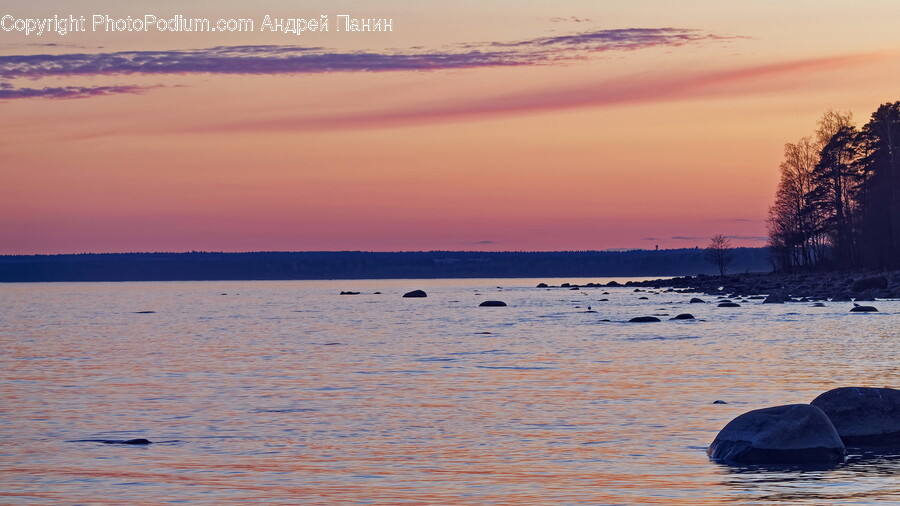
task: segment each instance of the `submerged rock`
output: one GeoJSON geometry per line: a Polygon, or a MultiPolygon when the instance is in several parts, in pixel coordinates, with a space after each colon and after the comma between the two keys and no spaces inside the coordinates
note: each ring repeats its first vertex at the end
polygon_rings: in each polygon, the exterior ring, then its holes
{"type": "Polygon", "coordinates": [[[727,424],[718,434],[706,452],[710,458],[727,464],[778,465],[806,464],[811,465],[831,465],[843,462],[846,455],[846,450],[834,426],[822,410],[817,407],[805,404],[795,404],[754,410],[740,415],[727,424]]]}
{"type": "Polygon", "coordinates": [[[496,300],[489,300],[483,302],[479,304],[479,307],[506,307],[507,305],[505,302],[496,300]]]}
{"type": "Polygon", "coordinates": [[[342,291],[341,290],[340,295],[359,295],[360,293],[361,292],[349,291],[342,291]]]}
{"type": "Polygon", "coordinates": [[[427,297],[427,293],[422,290],[415,290],[406,293],[401,297],[408,298],[422,298],[427,297]]]}
{"type": "Polygon", "coordinates": [[[717,307],[724,307],[729,308],[738,307],[742,307],[738,304],[733,302],[721,302],[723,303],[719,303],[717,307]]]}
{"type": "Polygon", "coordinates": [[[659,318],[651,316],[643,316],[639,317],[636,317],[629,320],[629,322],[636,323],[656,322],[660,322],[661,320],[659,318]]]}
{"type": "Polygon", "coordinates": [[[858,305],[853,307],[850,311],[851,312],[878,312],[877,308],[876,308],[872,306],[860,306],[858,305]]]}
{"type": "Polygon", "coordinates": [[[694,297],[696,298],[691,298],[689,302],[690,303],[694,304],[695,303],[704,303],[706,302],[702,299],[698,298],[694,297]]]}
{"type": "Polygon", "coordinates": [[[98,439],[93,439],[77,440],[73,442],[93,442],[107,444],[139,445],[147,445],[152,444],[152,441],[142,438],[136,438],[138,439],[122,440],[98,439]]]}
{"type": "Polygon", "coordinates": [[[846,446],[900,447],[900,390],[888,388],[842,387],[825,392],[814,399],[811,404],[821,409],[830,419],[846,446]]]}
{"type": "Polygon", "coordinates": [[[679,314],[672,318],[674,320],[694,320],[695,318],[692,314],[688,313],[682,313],[684,314],[679,314]]]}
{"type": "Polygon", "coordinates": [[[729,404],[726,401],[722,400],[716,400],[711,404],[729,404]]]}

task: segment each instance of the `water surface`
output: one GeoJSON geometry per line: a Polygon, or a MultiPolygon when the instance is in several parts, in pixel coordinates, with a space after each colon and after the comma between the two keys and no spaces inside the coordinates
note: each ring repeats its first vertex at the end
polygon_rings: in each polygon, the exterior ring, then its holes
{"type": "Polygon", "coordinates": [[[227,503],[312,504],[384,503],[479,504],[871,504],[900,503],[900,460],[894,456],[853,453],[846,464],[830,470],[767,470],[732,468],[709,462],[704,450],[726,422],[744,411],[774,405],[808,402],[821,392],[839,386],[900,386],[899,301],[878,301],[879,314],[850,314],[851,303],[765,305],[749,300],[739,308],[717,308],[715,304],[689,304],[687,294],[634,292],[632,288],[536,289],[535,284],[602,280],[480,279],[263,282],[82,283],[0,285],[0,400],[0,502],[19,504],[227,503]],[[158,443],[147,446],[111,445],[76,440],[147,438],[158,443]],[[631,324],[631,316],[660,315],[661,323],[631,324]],[[425,289],[428,299],[405,299],[402,292],[425,289]],[[693,313],[699,321],[667,321],[682,311],[693,313]],[[504,300],[509,307],[478,308],[483,300],[504,300]],[[342,290],[361,291],[360,295],[340,296],[342,290]]]}

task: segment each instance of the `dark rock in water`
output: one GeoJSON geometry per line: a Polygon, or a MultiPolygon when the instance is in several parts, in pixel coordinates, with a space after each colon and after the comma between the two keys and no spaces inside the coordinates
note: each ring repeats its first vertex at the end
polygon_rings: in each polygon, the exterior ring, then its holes
{"type": "Polygon", "coordinates": [[[342,291],[341,290],[340,295],[359,295],[360,293],[361,292],[347,291],[342,291]]]}
{"type": "Polygon", "coordinates": [[[900,390],[888,388],[842,387],[825,392],[814,399],[811,404],[821,409],[830,419],[846,446],[900,447],[900,390]]]}
{"type": "Polygon", "coordinates": [[[136,314],[154,314],[157,312],[155,311],[137,311],[133,313],[136,314]]]}
{"type": "Polygon", "coordinates": [[[855,306],[849,311],[854,312],[878,312],[877,308],[876,308],[872,306],[855,306]]]}
{"type": "Polygon", "coordinates": [[[722,400],[716,400],[712,403],[715,404],[729,404],[726,401],[722,400]]]}
{"type": "Polygon", "coordinates": [[[648,300],[648,297],[644,296],[640,297],[639,296],[638,300],[648,300]]]}
{"type": "Polygon", "coordinates": [[[738,304],[733,302],[722,302],[717,305],[717,307],[732,307],[730,308],[737,307],[742,307],[738,304]]]}
{"type": "Polygon", "coordinates": [[[821,302],[817,302],[813,304],[812,307],[825,307],[825,304],[821,302]]]}
{"type": "Polygon", "coordinates": [[[888,279],[882,275],[877,277],[865,278],[854,281],[852,285],[851,290],[855,292],[860,292],[870,290],[886,289],[888,286],[888,279]]]}
{"type": "Polygon", "coordinates": [[[623,286],[623,285],[615,281],[610,281],[604,286],[611,287],[619,287],[623,286]]]}
{"type": "Polygon", "coordinates": [[[696,318],[691,314],[689,313],[682,313],[684,314],[679,314],[672,318],[674,320],[692,320],[696,318]]]}
{"type": "Polygon", "coordinates": [[[568,288],[572,286],[570,283],[566,282],[567,283],[563,283],[559,286],[562,288],[568,288]]]}
{"type": "Polygon", "coordinates": [[[572,290],[578,290],[581,288],[578,286],[573,286],[569,289],[572,290]]]}
{"type": "Polygon", "coordinates": [[[406,293],[402,296],[405,298],[422,298],[427,297],[427,293],[422,290],[415,290],[406,293]]]}
{"type": "Polygon", "coordinates": [[[608,319],[602,319],[598,321],[602,322],[610,322],[610,320],[608,319]]]}
{"type": "Polygon", "coordinates": [[[610,300],[606,298],[605,298],[601,299],[599,299],[598,302],[606,302],[610,300]]]}
{"type": "Polygon", "coordinates": [[[831,465],[843,462],[846,455],[846,450],[834,426],[822,410],[817,407],[805,404],[796,404],[759,409],[745,413],[732,420],[719,433],[706,452],[710,458],[728,464],[775,465],[831,465]]]}
{"type": "Polygon", "coordinates": [[[479,304],[479,307],[506,307],[507,305],[505,302],[496,300],[489,300],[483,302],[479,304]]]}
{"type": "Polygon", "coordinates": [[[124,440],[93,439],[77,440],[72,442],[93,442],[107,444],[139,445],[147,445],[152,444],[151,440],[140,438],[136,439],[124,440]]]}
{"type": "Polygon", "coordinates": [[[545,283],[541,282],[543,283],[540,283],[535,287],[540,288],[548,288],[549,286],[545,283]]]}
{"type": "Polygon", "coordinates": [[[695,303],[704,303],[706,302],[702,299],[698,298],[694,297],[696,298],[691,298],[689,302],[690,303],[694,304],[695,303]]]}
{"type": "Polygon", "coordinates": [[[756,295],[748,297],[749,300],[763,300],[767,298],[761,295],[756,295]]]}
{"type": "Polygon", "coordinates": [[[383,293],[379,291],[375,291],[377,292],[373,292],[373,295],[380,295],[383,293]]]}
{"type": "Polygon", "coordinates": [[[640,317],[636,317],[629,320],[629,322],[636,323],[656,322],[660,322],[661,320],[659,318],[651,316],[644,316],[640,317]]]}

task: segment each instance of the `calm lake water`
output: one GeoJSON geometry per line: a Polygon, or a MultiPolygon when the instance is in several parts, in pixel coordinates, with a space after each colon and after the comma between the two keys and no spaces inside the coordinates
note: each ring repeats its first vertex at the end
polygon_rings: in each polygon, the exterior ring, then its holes
{"type": "Polygon", "coordinates": [[[727,421],[750,409],[812,400],[819,393],[838,386],[900,387],[900,301],[877,301],[878,314],[850,314],[851,303],[764,305],[752,300],[735,309],[688,303],[690,294],[636,293],[631,289],[535,289],[537,283],[608,281],[604,279],[478,280],[0,284],[0,504],[352,504],[900,504],[900,457],[863,455],[853,450],[847,464],[826,471],[737,469],[709,462],[704,450],[727,421]],[[702,320],[635,324],[624,322],[635,316],[689,312],[702,320]],[[110,445],[75,440],[147,438],[158,443],[147,446],[110,445]],[[401,294],[414,288],[428,291],[428,299],[403,299],[401,294]],[[509,307],[478,308],[480,301],[503,299],[509,307]],[[354,296],[337,295],[344,289],[364,292],[354,296]]]}

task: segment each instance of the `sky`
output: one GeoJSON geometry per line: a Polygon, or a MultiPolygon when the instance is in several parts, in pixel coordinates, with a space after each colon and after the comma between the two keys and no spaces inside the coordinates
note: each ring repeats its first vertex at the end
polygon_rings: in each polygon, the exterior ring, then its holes
{"type": "Polygon", "coordinates": [[[63,1],[23,2],[0,0],[0,254],[160,251],[206,251],[445,250],[530,251],[703,247],[715,233],[726,234],[735,246],[765,246],[765,217],[775,191],[784,144],[811,133],[825,110],[852,111],[859,125],[882,103],[900,100],[900,1],[858,1],[602,0],[306,1],[63,1]],[[112,19],[170,19],[252,20],[253,31],[110,31],[93,16],[112,19]],[[84,18],[83,31],[26,33],[26,19],[84,18]],[[347,31],[340,18],[390,19],[390,31],[347,31]],[[285,19],[327,19],[327,31],[272,30],[285,19]]]}

